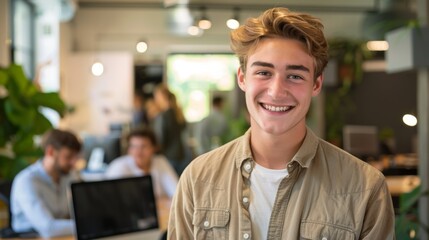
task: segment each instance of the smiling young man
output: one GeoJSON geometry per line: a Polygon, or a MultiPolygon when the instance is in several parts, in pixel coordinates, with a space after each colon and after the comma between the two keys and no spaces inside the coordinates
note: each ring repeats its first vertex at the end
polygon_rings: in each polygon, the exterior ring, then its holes
{"type": "Polygon", "coordinates": [[[394,213],[391,199],[383,174],[362,161],[318,138],[306,125],[305,117],[308,111],[312,97],[317,96],[321,90],[323,81],[323,72],[328,60],[328,47],[323,32],[323,26],[319,20],[307,14],[292,12],[285,8],[274,8],[266,11],[257,18],[251,18],[242,26],[231,33],[231,47],[239,58],[238,85],[245,93],[246,103],[251,119],[251,128],[241,137],[194,160],[184,172],[179,182],[170,216],[169,239],[361,239],[394,239],[394,213]]]}

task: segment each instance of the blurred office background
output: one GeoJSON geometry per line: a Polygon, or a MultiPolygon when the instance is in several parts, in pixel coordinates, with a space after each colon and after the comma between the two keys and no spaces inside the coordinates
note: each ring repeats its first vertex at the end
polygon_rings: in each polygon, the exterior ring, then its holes
{"type": "MultiPolygon", "coordinates": [[[[253,0],[83,0],[0,0],[0,64],[6,66],[12,63],[21,64],[30,79],[38,77],[43,91],[59,91],[64,101],[74,109],[63,118],[49,111],[45,113],[56,126],[72,129],[85,140],[85,160],[89,159],[92,150],[97,144],[106,150],[106,164],[123,151],[122,136],[132,126],[135,95],[150,97],[156,84],[165,82],[176,96],[183,109],[188,126],[185,141],[190,150],[189,158],[194,157],[193,126],[211,112],[210,101],[214,96],[221,95],[226,101],[224,112],[230,121],[231,133],[240,134],[239,123],[245,122],[246,114],[243,95],[236,85],[235,78],[238,62],[229,49],[229,33],[234,26],[233,18],[242,24],[248,16],[255,16],[269,7],[282,6],[295,10],[307,12],[320,18],[325,26],[325,33],[331,44],[331,62],[326,70],[325,85],[321,96],[315,99],[308,117],[310,127],[321,137],[354,153],[368,162],[375,162],[386,175],[417,175],[418,126],[403,120],[406,113],[417,117],[418,103],[418,69],[410,67],[402,70],[390,69],[386,58],[388,46],[385,42],[375,42],[375,47],[366,44],[370,41],[386,41],[386,33],[398,28],[415,26],[419,16],[418,9],[423,0],[369,0],[353,1],[331,0],[324,1],[312,0],[265,1],[253,0]],[[389,156],[388,160],[380,160],[385,155],[389,156]]],[[[225,142],[234,136],[225,136],[225,142]]]]}

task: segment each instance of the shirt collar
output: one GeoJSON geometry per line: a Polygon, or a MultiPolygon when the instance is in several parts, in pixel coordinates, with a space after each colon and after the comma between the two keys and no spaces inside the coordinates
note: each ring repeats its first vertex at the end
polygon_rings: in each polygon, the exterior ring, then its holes
{"type": "Polygon", "coordinates": [[[302,167],[307,168],[310,166],[316,154],[317,149],[319,144],[319,139],[310,128],[307,127],[306,135],[302,144],[298,151],[295,155],[292,160],[292,162],[295,161],[299,163],[302,167]]]}
{"type": "Polygon", "coordinates": [[[249,159],[253,159],[250,144],[250,127],[245,133],[245,134],[238,139],[237,152],[236,156],[235,154],[235,159],[236,167],[239,169],[243,163],[245,161],[249,159]]]}
{"type": "MultiPolygon", "coordinates": [[[[307,127],[306,131],[306,135],[302,144],[298,151],[293,158],[291,162],[295,161],[305,168],[309,167],[316,153],[319,143],[319,138],[315,135],[311,129],[307,127]]],[[[249,159],[253,161],[252,151],[250,145],[250,129],[248,129],[243,136],[238,139],[237,151],[235,157],[235,162],[238,169],[242,166],[243,162],[249,159]]]]}

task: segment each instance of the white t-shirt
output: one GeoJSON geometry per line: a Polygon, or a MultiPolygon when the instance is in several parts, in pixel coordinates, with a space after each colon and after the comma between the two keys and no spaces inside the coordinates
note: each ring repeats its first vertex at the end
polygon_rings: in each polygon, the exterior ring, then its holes
{"type": "MultiPolygon", "coordinates": [[[[176,189],[178,181],[178,176],[165,157],[161,155],[157,155],[152,158],[152,162],[150,175],[152,176],[152,180],[154,187],[154,192],[156,197],[161,197],[166,196],[172,198],[176,189]]],[[[130,155],[126,155],[118,158],[112,161],[107,168],[105,173],[105,177],[110,179],[115,178],[129,177],[138,176],[142,176],[147,174],[137,166],[134,160],[130,155]]]]}
{"type": "Polygon", "coordinates": [[[250,191],[251,189],[249,210],[252,223],[252,239],[261,240],[266,239],[267,237],[270,219],[278,188],[281,182],[288,174],[288,169],[274,170],[265,168],[256,163],[255,166],[251,173],[250,180],[250,191]]]}

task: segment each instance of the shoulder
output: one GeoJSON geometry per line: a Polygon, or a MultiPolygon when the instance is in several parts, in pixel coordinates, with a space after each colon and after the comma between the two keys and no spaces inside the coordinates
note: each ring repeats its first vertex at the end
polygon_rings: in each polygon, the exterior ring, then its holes
{"type": "Polygon", "coordinates": [[[113,160],[109,165],[109,166],[113,166],[126,165],[133,161],[132,157],[128,155],[124,155],[126,156],[121,156],[113,160]]]}
{"type": "Polygon", "coordinates": [[[16,195],[16,194],[21,195],[23,194],[21,193],[29,194],[30,192],[37,191],[44,184],[43,181],[45,181],[41,175],[39,168],[39,167],[35,165],[39,163],[34,163],[26,168],[16,175],[13,181],[12,185],[11,194],[16,195]]]}
{"type": "Polygon", "coordinates": [[[207,153],[203,154],[199,156],[191,162],[185,170],[184,174],[190,177],[195,179],[200,178],[206,178],[219,177],[224,174],[229,173],[236,169],[236,163],[237,159],[242,157],[242,154],[240,152],[241,145],[243,141],[243,137],[240,137],[207,153]]]}
{"type": "Polygon", "coordinates": [[[321,164],[325,165],[328,173],[331,173],[329,178],[337,183],[350,186],[357,184],[354,187],[357,191],[366,191],[378,186],[385,181],[384,175],[378,170],[362,160],[339,148],[323,140],[320,140],[319,148],[316,154],[316,159],[318,159],[320,163],[315,162],[316,165],[321,164]]]}
{"type": "Polygon", "coordinates": [[[125,169],[130,167],[133,163],[133,160],[131,156],[127,155],[123,156],[122,156],[115,159],[109,164],[106,170],[106,173],[111,173],[112,171],[116,171],[115,172],[121,169],[125,169]]]}
{"type": "Polygon", "coordinates": [[[24,169],[15,176],[14,181],[14,182],[18,183],[25,182],[33,182],[40,178],[40,169],[39,171],[40,166],[37,166],[41,163],[37,162],[29,166],[24,169]]]}

